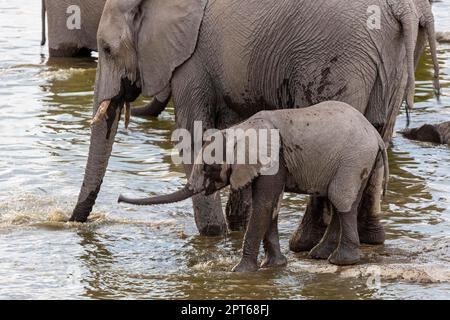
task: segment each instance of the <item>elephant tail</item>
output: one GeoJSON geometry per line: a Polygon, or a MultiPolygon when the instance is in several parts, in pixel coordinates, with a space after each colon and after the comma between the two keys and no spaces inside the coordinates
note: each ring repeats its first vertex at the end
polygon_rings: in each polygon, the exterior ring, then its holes
{"type": "Polygon", "coordinates": [[[383,193],[383,197],[385,197],[387,192],[389,181],[390,172],[389,171],[389,164],[387,150],[386,146],[380,136],[379,145],[379,151],[382,157],[383,164],[384,170],[384,178],[383,193]]]}
{"type": "Polygon", "coordinates": [[[426,31],[430,48],[430,51],[434,68],[434,81],[433,83],[435,91],[437,97],[439,97],[441,89],[440,90],[439,73],[440,73],[439,62],[437,56],[436,36],[435,29],[435,25],[434,18],[433,14],[431,10],[431,4],[429,10],[427,10],[425,26],[426,31]]]}
{"type": "Polygon", "coordinates": [[[401,25],[405,43],[407,64],[407,71],[408,77],[405,98],[408,108],[410,109],[414,108],[415,85],[415,52],[418,33],[418,27],[419,19],[408,1],[387,0],[393,14],[401,25]]]}
{"type": "Polygon", "coordinates": [[[122,195],[119,196],[118,203],[126,203],[141,206],[148,206],[153,205],[168,204],[182,201],[187,199],[195,195],[193,191],[187,186],[182,189],[178,191],[171,194],[165,195],[146,198],[140,199],[134,199],[128,198],[122,195]]]}
{"type": "Polygon", "coordinates": [[[41,46],[45,45],[46,41],[46,9],[45,0],[42,0],[41,13],[41,26],[42,30],[41,46]]]}
{"type": "Polygon", "coordinates": [[[418,32],[418,27],[414,25],[414,21],[413,14],[409,13],[410,14],[403,15],[401,19],[405,40],[406,53],[407,63],[407,68],[408,78],[406,92],[406,102],[409,109],[410,110],[414,108],[415,84],[415,50],[418,32]]]}

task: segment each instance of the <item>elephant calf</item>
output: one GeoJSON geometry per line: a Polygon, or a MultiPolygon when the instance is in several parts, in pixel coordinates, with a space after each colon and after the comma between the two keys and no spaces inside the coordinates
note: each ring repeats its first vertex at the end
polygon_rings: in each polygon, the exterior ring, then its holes
{"type": "MultiPolygon", "coordinates": [[[[252,211],[245,236],[243,247],[243,256],[239,264],[232,270],[239,272],[254,271],[258,270],[257,259],[261,242],[264,244],[265,256],[262,267],[286,265],[286,259],[281,252],[279,242],[277,220],[279,205],[284,191],[326,197],[333,214],[327,230],[320,243],[310,251],[310,257],[318,259],[328,259],[332,263],[338,265],[348,265],[357,263],[360,258],[357,222],[357,212],[367,181],[380,165],[385,165],[385,189],[387,185],[388,173],[387,156],[383,140],[375,129],[361,113],[347,104],[333,101],[322,103],[303,109],[290,109],[260,112],[241,124],[219,132],[226,142],[219,144],[227,158],[221,163],[207,164],[206,160],[197,161],[185,188],[173,194],[144,199],[130,199],[121,195],[118,201],[138,205],[153,205],[177,202],[203,192],[208,196],[229,185],[234,190],[239,190],[251,184],[252,190],[252,211]],[[249,163],[251,154],[246,152],[256,145],[261,149],[262,136],[267,136],[267,130],[276,133],[279,143],[276,150],[278,170],[268,173],[267,161],[263,162],[259,153],[253,165],[249,163]],[[231,132],[248,132],[250,128],[258,131],[258,143],[251,144],[247,136],[230,140],[231,132]],[[244,141],[245,164],[228,161],[228,147],[232,146],[233,160],[243,154],[238,144],[244,141]]],[[[205,145],[198,159],[204,156],[211,144],[205,145]]],[[[268,145],[272,147],[275,143],[271,140],[268,145]]]]}
{"type": "Polygon", "coordinates": [[[409,139],[427,142],[431,142],[441,144],[446,144],[450,145],[450,121],[445,122],[438,124],[426,124],[418,128],[408,129],[402,132],[405,137],[409,139]]]}

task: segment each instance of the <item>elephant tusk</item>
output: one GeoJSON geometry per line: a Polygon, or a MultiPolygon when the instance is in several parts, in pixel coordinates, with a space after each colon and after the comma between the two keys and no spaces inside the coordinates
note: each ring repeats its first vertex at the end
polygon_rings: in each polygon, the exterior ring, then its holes
{"type": "Polygon", "coordinates": [[[98,123],[104,119],[106,115],[108,109],[111,103],[111,100],[107,100],[103,101],[98,109],[96,114],[92,120],[90,125],[94,125],[98,123]]]}
{"type": "Polygon", "coordinates": [[[125,126],[125,127],[127,130],[129,125],[131,114],[131,107],[129,102],[125,102],[124,107],[125,126]]]}

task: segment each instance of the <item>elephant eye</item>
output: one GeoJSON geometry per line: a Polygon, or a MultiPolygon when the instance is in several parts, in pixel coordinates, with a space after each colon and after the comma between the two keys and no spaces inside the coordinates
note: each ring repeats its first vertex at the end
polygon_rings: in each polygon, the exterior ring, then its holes
{"type": "Polygon", "coordinates": [[[106,44],[106,45],[103,46],[103,50],[107,55],[111,55],[111,48],[110,46],[106,44]]]}

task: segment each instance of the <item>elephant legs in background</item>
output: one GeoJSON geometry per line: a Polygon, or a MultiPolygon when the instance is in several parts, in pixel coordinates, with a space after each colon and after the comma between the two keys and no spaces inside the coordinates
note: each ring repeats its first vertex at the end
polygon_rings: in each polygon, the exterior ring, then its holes
{"type": "Polygon", "coordinates": [[[324,213],[326,198],[322,197],[311,196],[306,210],[302,220],[299,226],[292,237],[289,244],[290,250],[294,252],[310,251],[313,248],[320,242],[326,230],[327,226],[324,220],[324,213]]]}
{"type": "MultiPolygon", "coordinates": [[[[205,196],[202,194],[197,195],[192,198],[193,204],[195,222],[200,234],[206,236],[215,236],[222,235],[227,233],[227,228],[224,217],[220,197],[220,193],[216,191],[216,193],[210,196],[205,196]]],[[[185,165],[185,171],[189,177],[192,170],[192,165],[185,165]]]]}
{"type": "Polygon", "coordinates": [[[241,190],[236,191],[230,190],[230,195],[226,207],[226,218],[229,230],[232,231],[245,231],[246,229],[250,213],[252,209],[252,190],[251,185],[241,190]]]}
{"type": "Polygon", "coordinates": [[[201,235],[209,236],[213,236],[222,235],[227,233],[227,229],[224,217],[220,199],[220,193],[218,192],[213,195],[207,197],[203,195],[197,195],[192,198],[193,202],[194,214],[196,225],[201,235]],[[206,211],[208,214],[208,219],[204,219],[204,214],[206,211]]]}
{"type": "Polygon", "coordinates": [[[49,53],[50,57],[54,58],[63,57],[77,57],[81,58],[86,57],[91,57],[92,50],[87,48],[80,48],[76,46],[70,47],[71,46],[68,46],[57,49],[49,48],[49,53]]]}

